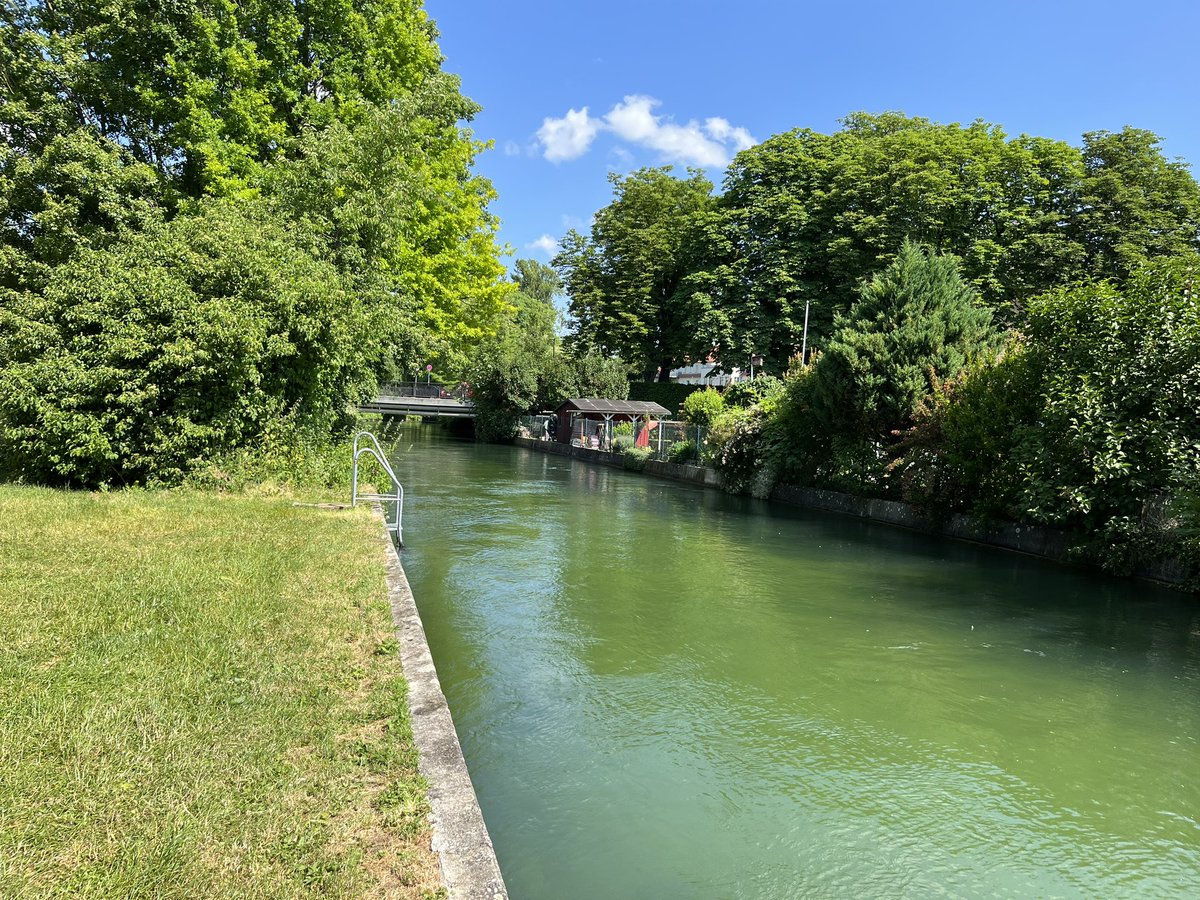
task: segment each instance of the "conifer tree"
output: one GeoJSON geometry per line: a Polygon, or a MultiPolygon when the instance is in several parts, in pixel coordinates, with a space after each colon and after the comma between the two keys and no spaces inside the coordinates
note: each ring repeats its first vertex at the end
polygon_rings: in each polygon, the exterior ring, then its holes
{"type": "Polygon", "coordinates": [[[836,318],[834,336],[816,365],[815,403],[832,430],[856,432],[866,437],[883,438],[910,423],[920,401],[931,392],[931,379],[944,380],[955,376],[996,339],[991,312],[982,306],[977,291],[964,281],[955,260],[906,240],[893,263],[865,284],[850,312],[836,318]]]}

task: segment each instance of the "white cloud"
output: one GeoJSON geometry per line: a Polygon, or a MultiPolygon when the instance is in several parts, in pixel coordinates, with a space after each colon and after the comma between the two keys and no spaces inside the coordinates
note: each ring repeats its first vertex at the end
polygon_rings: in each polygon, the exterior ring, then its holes
{"type": "Polygon", "coordinates": [[[757,143],[751,134],[745,128],[732,126],[726,119],[719,117],[712,117],[705,120],[704,127],[705,132],[715,140],[723,142],[732,142],[735,152],[746,149],[757,143]]]}
{"type": "Polygon", "coordinates": [[[548,234],[543,234],[537,239],[527,244],[525,249],[538,250],[551,257],[556,254],[559,248],[559,241],[548,234]]]}
{"type": "MultiPolygon", "coordinates": [[[[590,117],[586,106],[580,112],[572,109],[561,119],[546,118],[537,134],[546,159],[556,162],[579,157],[585,153],[601,129],[608,131],[626,141],[657,151],[664,160],[692,165],[718,167],[726,165],[733,154],[757,143],[747,129],[733,125],[725,118],[711,117],[701,124],[693,119],[682,126],[653,111],[661,102],[647,95],[628,95],[601,118],[590,117]]],[[[623,147],[613,151],[622,160],[623,147]]]]}
{"type": "Polygon", "coordinates": [[[599,130],[601,122],[588,116],[588,109],[585,105],[581,110],[570,109],[564,117],[557,119],[546,117],[537,133],[538,138],[544,148],[544,157],[553,162],[557,162],[577,158],[587,151],[599,130]]]}
{"type": "Polygon", "coordinates": [[[520,146],[516,141],[509,140],[504,143],[503,151],[505,155],[511,157],[520,155],[522,151],[520,146]]]}

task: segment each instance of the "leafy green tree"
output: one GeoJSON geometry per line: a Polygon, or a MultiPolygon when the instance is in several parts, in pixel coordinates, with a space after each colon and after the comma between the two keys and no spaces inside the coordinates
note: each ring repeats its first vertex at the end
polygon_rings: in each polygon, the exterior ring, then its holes
{"type": "Polygon", "coordinates": [[[4,19],[19,78],[25,123],[36,142],[46,140],[45,128],[86,128],[128,150],[133,159],[150,166],[183,195],[236,194],[253,185],[262,166],[285,155],[289,141],[307,127],[323,127],[336,120],[352,123],[364,107],[386,105],[441,75],[435,31],[418,0],[380,0],[364,5],[332,0],[278,3],[186,0],[168,4],[148,4],[135,0],[111,0],[105,3],[3,0],[4,19]]]}
{"type": "Polygon", "coordinates": [[[547,305],[552,305],[554,296],[562,290],[562,282],[555,270],[551,267],[532,259],[516,259],[512,279],[522,293],[547,305]]]}
{"type": "Polygon", "coordinates": [[[991,313],[980,305],[978,293],[961,278],[956,260],[935,253],[912,242],[905,242],[892,265],[863,285],[858,302],[835,322],[835,332],[815,367],[814,401],[832,430],[882,441],[910,423],[921,401],[930,395],[934,384],[954,377],[969,363],[996,342],[991,313]]]}
{"type": "Polygon", "coordinates": [[[42,19],[50,15],[48,7],[14,0],[0,0],[0,187],[0,292],[41,290],[54,266],[62,264],[81,246],[100,245],[115,234],[160,220],[161,184],[155,168],[139,161],[130,149],[110,139],[82,116],[69,89],[72,52],[68,41],[42,19]]]}
{"type": "Polygon", "coordinates": [[[509,442],[517,433],[520,416],[535,411],[540,377],[549,364],[546,348],[534,339],[515,328],[506,328],[482,345],[467,370],[475,411],[475,426],[478,439],[489,442],[509,442]]]}
{"type": "Polygon", "coordinates": [[[266,427],[327,430],[377,375],[394,376],[427,359],[452,372],[512,314],[496,246],[491,184],[471,172],[480,145],[463,126],[478,110],[442,68],[435,31],[418,0],[381,0],[363,6],[337,0],[276,3],[186,0],[165,5],[129,0],[95,3],[0,0],[0,302],[5,314],[0,376],[13,393],[0,415],[4,455],[20,477],[77,483],[176,478],[200,458],[262,434],[266,427]],[[250,346],[225,346],[208,319],[239,303],[246,309],[220,328],[243,328],[250,346]],[[196,409],[175,388],[208,379],[217,370],[228,380],[207,390],[208,408],[196,409]],[[129,371],[130,391],[115,389],[124,351],[142,367],[129,371]],[[131,409],[140,392],[167,405],[146,404],[152,427],[131,409]],[[154,340],[175,351],[169,366],[153,354],[154,340]],[[177,335],[189,321],[199,331],[191,344],[177,335]],[[297,285],[280,288],[281,271],[296,273],[297,285]],[[244,268],[262,267],[262,285],[247,276],[244,268]],[[230,241],[228,247],[214,246],[205,229],[230,241]],[[231,369],[223,370],[208,355],[223,354],[231,369]],[[74,449],[64,455],[41,432],[74,449]],[[195,247],[207,248],[212,266],[197,257],[195,247]],[[164,262],[179,249],[177,272],[164,262]],[[280,300],[264,299],[267,282],[280,300]],[[72,330],[86,320],[87,337],[72,330]]]}
{"type": "Polygon", "coordinates": [[[965,127],[887,113],[850,115],[835,135],[798,130],[775,136],[739,154],[729,168],[718,207],[721,225],[705,231],[703,261],[687,276],[687,288],[701,304],[705,332],[728,362],[738,364],[753,352],[767,355],[768,368],[778,370],[801,345],[806,302],[810,309],[809,345],[823,346],[831,334],[834,318],[855,301],[859,284],[889,263],[907,238],[958,258],[963,274],[1002,321],[1020,322],[1024,301],[1051,288],[1090,277],[1123,277],[1138,263],[1156,255],[1183,253],[1198,246],[1197,185],[1183,164],[1164,160],[1155,135],[1134,129],[1085,135],[1083,151],[1064,142],[1023,135],[1008,139],[1000,128],[979,121],[965,127]]]}
{"type": "Polygon", "coordinates": [[[846,118],[843,130],[830,136],[803,129],[778,135],[739,154],[730,167],[721,201],[727,237],[714,241],[713,268],[719,275],[710,291],[726,334],[721,345],[735,347],[739,357],[758,351],[778,370],[800,347],[808,302],[810,346],[828,340],[836,314],[846,312],[856,297],[859,284],[889,262],[908,238],[959,257],[964,274],[996,308],[1078,273],[1083,250],[1062,236],[1063,223],[1072,210],[1072,191],[1083,171],[1078,152],[1064,143],[1023,136],[1009,141],[999,128],[980,122],[964,127],[888,113],[876,116],[857,114],[846,118]]]}
{"type": "Polygon", "coordinates": [[[628,363],[618,358],[607,357],[595,350],[582,353],[562,352],[555,355],[542,379],[539,390],[538,408],[544,410],[553,409],[567,399],[582,397],[597,397],[611,399],[627,399],[630,388],[628,363]]]}
{"type": "MultiPolygon", "coordinates": [[[[624,400],[628,395],[627,363],[592,351],[576,356],[554,349],[534,330],[523,327],[518,319],[482,345],[468,371],[476,413],[476,433],[483,441],[506,442],[516,435],[520,416],[556,407],[565,400],[574,397],[602,397],[624,400]]],[[[533,306],[546,309],[545,305],[533,300],[533,306]]]]}
{"type": "Polygon", "coordinates": [[[470,171],[480,147],[462,127],[479,108],[461,95],[457,78],[442,72],[435,30],[418,0],[383,0],[362,6],[336,0],[279,3],[184,0],[165,5],[123,0],[102,4],[1,0],[0,68],[5,76],[5,101],[0,108],[0,259],[5,263],[0,288],[38,291],[52,269],[83,247],[100,247],[113,236],[189,210],[189,202],[206,195],[279,198],[280,213],[301,220],[323,240],[321,248],[341,271],[359,278],[358,291],[396,299],[408,327],[387,333],[403,368],[412,357],[437,359],[441,368],[461,367],[465,351],[493,331],[504,307],[489,183],[470,171]]]}
{"type": "Polygon", "coordinates": [[[1123,280],[1134,270],[1155,258],[1200,251],[1200,189],[1184,162],[1166,160],[1162,154],[1158,137],[1149,131],[1127,127],[1118,133],[1092,132],[1084,135],[1083,155],[1084,175],[1078,194],[1078,211],[1071,220],[1075,238],[1086,250],[1086,271],[1091,277],[1123,280]]]}
{"type": "Polygon", "coordinates": [[[680,410],[680,414],[685,421],[694,426],[709,427],[725,407],[725,402],[720,393],[711,388],[707,389],[691,393],[684,401],[680,410]]]}
{"type": "Polygon", "coordinates": [[[573,343],[582,349],[623,357],[639,368],[647,380],[668,380],[671,368],[697,350],[697,326],[702,314],[691,294],[680,291],[687,274],[697,268],[695,231],[713,209],[712,184],[698,171],[690,170],[687,179],[676,179],[667,167],[642,169],[627,176],[610,174],[616,199],[596,214],[589,237],[570,231],[555,262],[570,297],[570,312],[574,327],[573,343]]]}
{"type": "Polygon", "coordinates": [[[470,172],[477,144],[464,140],[456,121],[474,108],[457,94],[450,80],[433,79],[416,94],[387,108],[363,110],[355,127],[336,122],[324,129],[306,131],[297,142],[297,158],[275,167],[266,181],[272,201],[283,216],[300,221],[321,239],[321,249],[381,316],[373,351],[382,367],[393,366],[395,375],[411,372],[414,366],[431,360],[439,370],[461,371],[476,346],[496,331],[506,313],[511,286],[502,283],[494,219],[486,210],[495,193],[490,183],[470,172]]]}

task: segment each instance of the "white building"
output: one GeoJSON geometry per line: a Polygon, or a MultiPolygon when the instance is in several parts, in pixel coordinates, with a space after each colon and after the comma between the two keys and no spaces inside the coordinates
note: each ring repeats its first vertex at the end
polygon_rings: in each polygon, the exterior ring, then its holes
{"type": "Polygon", "coordinates": [[[739,381],[746,380],[747,376],[740,368],[733,368],[727,371],[712,375],[714,369],[718,367],[716,362],[702,362],[671,370],[669,377],[672,382],[683,384],[705,385],[715,387],[722,387],[739,381]]]}

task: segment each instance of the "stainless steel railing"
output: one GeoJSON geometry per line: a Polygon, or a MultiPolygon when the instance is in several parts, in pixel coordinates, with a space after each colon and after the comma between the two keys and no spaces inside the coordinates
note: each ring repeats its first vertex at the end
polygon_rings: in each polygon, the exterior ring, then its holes
{"type": "Polygon", "coordinates": [[[385,525],[389,533],[394,533],[398,545],[403,546],[402,527],[403,500],[404,494],[403,488],[391,467],[376,438],[371,432],[361,431],[355,435],[353,447],[352,486],[351,506],[356,505],[359,500],[379,501],[384,504],[395,503],[395,522],[388,522],[386,504],[384,508],[385,525]],[[359,462],[362,455],[369,455],[377,461],[390,480],[393,492],[389,494],[359,494],[359,462]]]}

